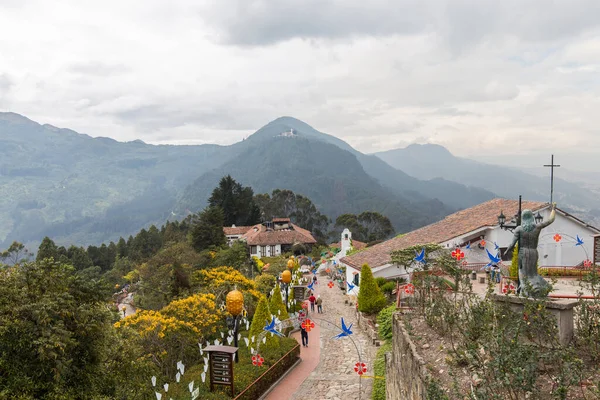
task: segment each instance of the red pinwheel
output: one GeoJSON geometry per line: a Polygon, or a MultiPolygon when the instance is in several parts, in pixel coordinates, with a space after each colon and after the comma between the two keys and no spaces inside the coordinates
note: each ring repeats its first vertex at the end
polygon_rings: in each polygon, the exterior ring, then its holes
{"type": "Polygon", "coordinates": [[[308,332],[310,332],[315,326],[314,321],[313,323],[310,319],[306,319],[302,324],[301,326],[308,332]]]}
{"type": "Polygon", "coordinates": [[[301,306],[303,309],[307,309],[308,308],[308,304],[305,302],[303,302],[301,306]]]}
{"type": "Polygon", "coordinates": [[[562,236],[561,235],[557,233],[557,234],[554,235],[553,238],[556,242],[560,242],[562,238],[562,236]]]}
{"type": "Polygon", "coordinates": [[[450,255],[458,261],[459,261],[465,257],[465,253],[463,252],[458,248],[451,253],[452,254],[450,255]]]}
{"type": "Polygon", "coordinates": [[[331,280],[328,284],[329,289],[330,288],[333,288],[334,286],[334,284],[331,280]]]}
{"type": "Polygon", "coordinates": [[[362,375],[367,372],[367,368],[365,363],[363,363],[359,362],[355,364],[354,370],[360,375],[362,375]]]}
{"type": "Polygon", "coordinates": [[[255,366],[262,366],[263,362],[264,362],[264,358],[258,354],[257,354],[253,356],[252,357],[252,364],[255,366]]]}
{"type": "Polygon", "coordinates": [[[468,263],[465,259],[462,263],[463,266],[467,266],[468,264],[468,263]]]}
{"type": "Polygon", "coordinates": [[[480,242],[481,246],[484,246],[485,248],[486,242],[486,241],[482,239],[480,242]]]}
{"type": "Polygon", "coordinates": [[[404,286],[404,292],[409,295],[410,295],[414,294],[414,290],[415,288],[413,284],[409,283],[404,286]]]}
{"type": "Polygon", "coordinates": [[[592,261],[588,259],[587,259],[583,262],[583,266],[587,268],[591,267],[592,265],[592,261]]]}

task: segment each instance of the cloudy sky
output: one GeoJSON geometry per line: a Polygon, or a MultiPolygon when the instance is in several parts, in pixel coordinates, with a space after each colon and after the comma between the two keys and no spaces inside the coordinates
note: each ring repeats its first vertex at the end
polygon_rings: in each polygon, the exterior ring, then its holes
{"type": "Polygon", "coordinates": [[[440,143],[457,155],[483,158],[515,154],[584,154],[600,154],[600,1],[596,0],[463,0],[331,1],[327,0],[129,1],[106,0],[101,2],[0,0],[0,111],[15,111],[39,122],[69,128],[94,136],[109,136],[121,141],[141,139],[149,143],[234,143],[279,116],[289,115],[303,120],[320,130],[338,136],[365,153],[420,143],[440,143]]]}

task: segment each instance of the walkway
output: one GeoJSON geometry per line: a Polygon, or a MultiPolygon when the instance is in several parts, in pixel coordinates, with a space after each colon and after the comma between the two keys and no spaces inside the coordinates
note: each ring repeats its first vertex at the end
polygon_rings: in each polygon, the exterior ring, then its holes
{"type": "MultiPolygon", "coordinates": [[[[331,339],[341,331],[326,321],[328,321],[340,327],[342,316],[347,325],[354,323],[351,329],[353,333],[352,338],[356,344],[361,354],[361,359],[368,367],[367,376],[373,371],[373,362],[376,351],[357,325],[355,315],[355,307],[344,304],[346,297],[337,285],[332,288],[327,287],[328,280],[324,277],[320,277],[316,293],[322,296],[324,314],[309,313],[309,317],[319,326],[309,333],[309,348],[302,348],[301,358],[303,360],[295,370],[299,370],[305,362],[304,356],[315,357],[311,351],[315,343],[314,339],[319,333],[320,339],[320,356],[318,366],[314,368],[309,365],[300,372],[292,371],[267,398],[268,400],[325,399],[335,400],[360,399],[365,400],[370,399],[372,388],[372,379],[361,379],[354,369],[354,365],[359,361],[356,347],[350,338],[331,339]]],[[[307,358],[307,364],[314,363],[314,359],[307,358]]],[[[297,339],[301,341],[298,333],[297,339]]]]}

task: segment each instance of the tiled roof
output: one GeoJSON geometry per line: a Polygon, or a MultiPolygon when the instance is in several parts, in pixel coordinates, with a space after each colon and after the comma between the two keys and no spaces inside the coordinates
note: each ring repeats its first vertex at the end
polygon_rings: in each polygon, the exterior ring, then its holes
{"type": "Polygon", "coordinates": [[[223,230],[225,235],[242,235],[252,228],[251,226],[237,226],[235,227],[224,227],[223,230]]]}
{"type": "MultiPolygon", "coordinates": [[[[367,247],[367,243],[361,242],[357,240],[352,239],[351,243],[353,248],[356,249],[360,250],[366,247],[367,247]]],[[[338,243],[333,243],[329,245],[329,247],[338,248],[342,249],[341,248],[341,242],[336,242],[338,243]]]]}
{"type": "MultiPolygon", "coordinates": [[[[489,227],[498,225],[497,218],[501,211],[506,215],[508,221],[518,210],[518,201],[498,198],[449,215],[442,220],[410,232],[402,236],[397,237],[367,248],[361,252],[342,258],[340,261],[360,271],[361,266],[366,263],[372,268],[381,266],[391,262],[391,252],[420,244],[435,243],[441,243],[484,227],[489,227]]],[[[522,209],[539,210],[549,204],[541,202],[522,201],[522,209]]]]}
{"type": "Polygon", "coordinates": [[[273,218],[272,221],[273,223],[280,222],[290,222],[290,218],[273,218]]]}
{"type": "Polygon", "coordinates": [[[259,245],[292,244],[297,243],[312,244],[316,243],[316,241],[310,232],[294,224],[291,224],[291,229],[277,229],[279,230],[267,229],[263,224],[257,224],[249,229],[244,236],[248,245],[259,245]]]}

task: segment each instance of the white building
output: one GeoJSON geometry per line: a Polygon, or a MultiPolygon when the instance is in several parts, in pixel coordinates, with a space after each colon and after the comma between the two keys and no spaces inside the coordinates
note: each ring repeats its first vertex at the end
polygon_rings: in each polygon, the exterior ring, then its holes
{"type": "MultiPolygon", "coordinates": [[[[340,263],[347,267],[347,276],[353,276],[354,272],[358,272],[365,263],[371,267],[375,277],[393,278],[398,277],[409,279],[412,270],[393,264],[391,258],[391,252],[414,246],[430,243],[435,243],[452,249],[459,247],[465,254],[466,263],[474,268],[481,267],[489,262],[486,249],[494,255],[505,250],[513,238],[513,233],[500,228],[497,217],[501,212],[509,218],[518,211],[518,200],[494,199],[447,216],[443,220],[381,243],[350,256],[341,258],[340,263]]],[[[581,266],[585,260],[592,260],[594,236],[600,234],[600,230],[557,208],[555,222],[544,229],[540,236],[538,249],[540,266],[581,266]],[[577,245],[577,237],[583,240],[583,244],[577,245]]],[[[531,209],[535,214],[539,213],[545,221],[550,216],[551,206],[547,203],[524,201],[521,209],[531,209]]],[[[510,254],[503,260],[505,265],[510,264],[510,254]]]]}
{"type": "Polygon", "coordinates": [[[224,231],[230,245],[236,240],[241,240],[246,242],[249,247],[251,256],[255,256],[259,258],[277,256],[282,254],[291,250],[294,244],[304,244],[309,251],[311,246],[317,243],[310,232],[292,223],[289,218],[274,218],[270,221],[248,227],[223,227],[224,231]]]}

